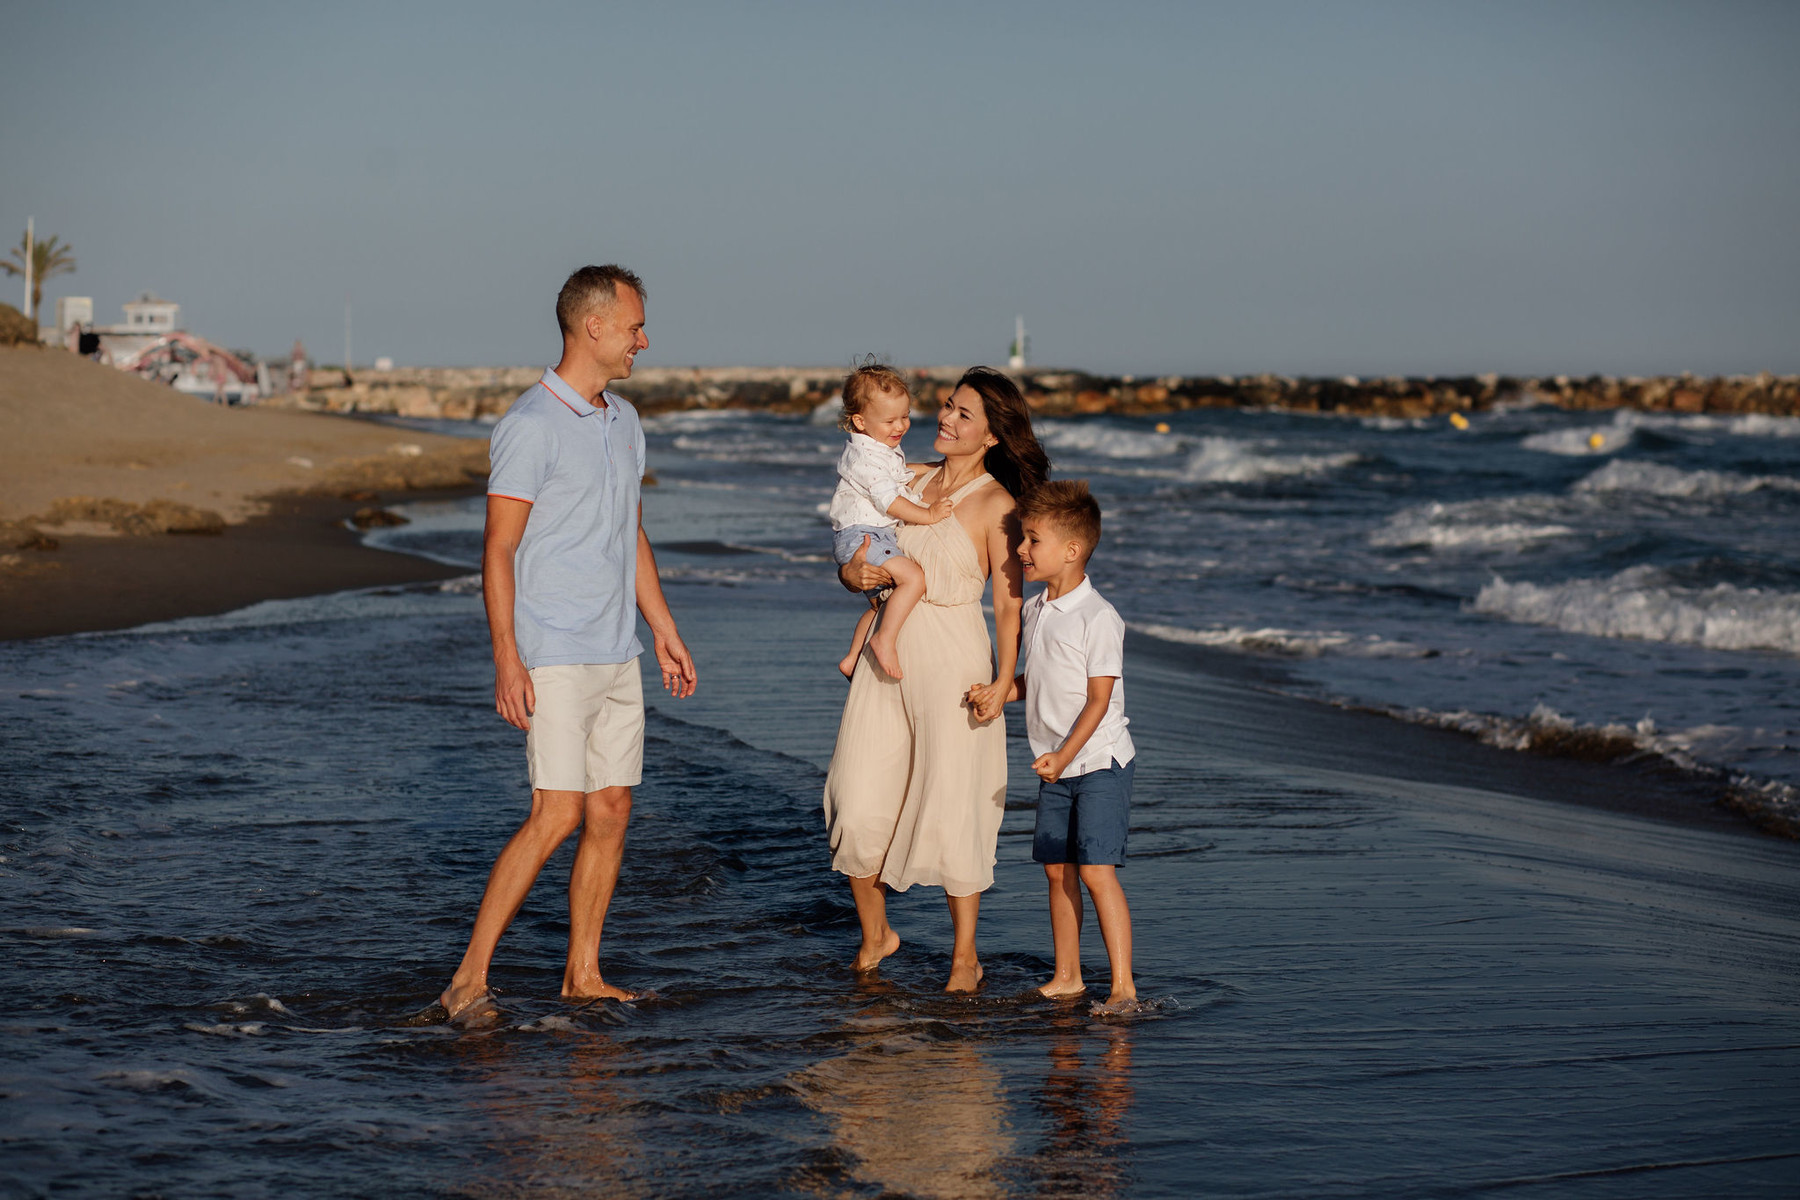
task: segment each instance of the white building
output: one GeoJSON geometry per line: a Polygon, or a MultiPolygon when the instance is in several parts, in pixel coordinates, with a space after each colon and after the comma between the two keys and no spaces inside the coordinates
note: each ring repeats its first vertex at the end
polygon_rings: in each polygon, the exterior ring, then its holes
{"type": "Polygon", "coordinates": [[[115,327],[115,331],[128,334],[160,335],[175,331],[179,326],[180,304],[156,297],[153,293],[145,292],[135,301],[124,303],[123,308],[126,319],[123,328],[115,327]]]}
{"type": "Polygon", "coordinates": [[[55,315],[55,328],[59,338],[67,334],[71,327],[78,325],[91,326],[93,322],[93,301],[91,297],[68,296],[59,298],[56,302],[55,315]]]}

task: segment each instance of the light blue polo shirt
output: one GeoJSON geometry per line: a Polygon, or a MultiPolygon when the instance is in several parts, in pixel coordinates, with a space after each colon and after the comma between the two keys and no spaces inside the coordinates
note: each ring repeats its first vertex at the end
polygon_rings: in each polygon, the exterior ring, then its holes
{"type": "Polygon", "coordinates": [[[636,635],[635,577],[640,488],[645,466],[646,441],[634,406],[608,390],[603,408],[592,405],[549,368],[540,381],[517,399],[491,432],[489,493],[533,504],[515,559],[515,635],[526,668],[571,664],[618,664],[635,658],[644,650],[636,635]]]}

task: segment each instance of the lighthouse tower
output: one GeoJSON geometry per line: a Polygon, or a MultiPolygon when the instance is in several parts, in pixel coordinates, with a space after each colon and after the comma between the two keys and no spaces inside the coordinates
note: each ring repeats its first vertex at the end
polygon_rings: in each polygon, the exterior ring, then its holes
{"type": "Polygon", "coordinates": [[[1022,315],[1016,317],[1015,328],[1015,337],[1010,349],[1009,364],[1009,369],[1016,372],[1026,368],[1027,338],[1022,315]]]}

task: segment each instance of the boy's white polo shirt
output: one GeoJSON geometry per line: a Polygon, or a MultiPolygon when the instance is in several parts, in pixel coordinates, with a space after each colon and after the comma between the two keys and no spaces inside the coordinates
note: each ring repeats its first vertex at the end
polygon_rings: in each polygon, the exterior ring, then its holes
{"type": "Polygon", "coordinates": [[[1124,710],[1122,670],[1124,622],[1085,576],[1081,583],[1053,601],[1043,592],[1024,602],[1022,618],[1021,661],[1026,683],[1026,721],[1029,743],[1035,756],[1058,750],[1085,707],[1089,677],[1109,676],[1116,679],[1106,713],[1097,729],[1063,774],[1067,777],[1107,768],[1114,759],[1123,765],[1134,759],[1135,751],[1124,710]]]}

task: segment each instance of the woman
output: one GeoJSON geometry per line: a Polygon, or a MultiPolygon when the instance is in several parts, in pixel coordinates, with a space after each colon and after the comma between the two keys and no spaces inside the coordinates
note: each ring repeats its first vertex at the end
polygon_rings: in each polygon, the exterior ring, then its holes
{"type": "MultiPolygon", "coordinates": [[[[973,991],[982,979],[975,938],[980,893],[990,887],[1005,790],[1005,735],[999,707],[1016,668],[1022,584],[1014,500],[1048,475],[1048,459],[1032,432],[1029,413],[1017,387],[1000,372],[979,367],[966,372],[940,410],[935,448],[945,459],[919,476],[917,485],[926,504],[948,496],[956,504],[952,517],[935,524],[903,527],[899,547],[926,572],[927,594],[900,631],[897,647],[902,679],[886,676],[866,650],[855,668],[825,789],[824,804],[835,869],[849,876],[863,936],[854,966],[866,972],[898,948],[900,939],[887,922],[884,889],[923,884],[945,888],[955,931],[948,991],[973,991]],[[991,577],[998,656],[993,655],[980,602],[991,577]]],[[[840,579],[853,592],[889,584],[888,573],[858,555],[840,569],[840,579]]]]}

